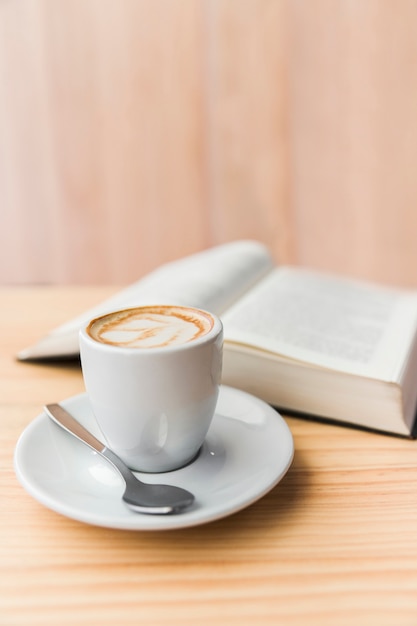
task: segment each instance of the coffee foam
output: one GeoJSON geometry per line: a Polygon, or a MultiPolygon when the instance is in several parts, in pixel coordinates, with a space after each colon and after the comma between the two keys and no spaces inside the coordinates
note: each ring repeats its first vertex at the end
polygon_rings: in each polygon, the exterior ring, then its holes
{"type": "Polygon", "coordinates": [[[154,348],[181,345],[197,339],[208,333],[213,327],[213,319],[208,313],[190,308],[177,306],[148,306],[120,311],[95,319],[88,325],[87,332],[91,338],[101,343],[118,347],[135,348],[154,348]]]}

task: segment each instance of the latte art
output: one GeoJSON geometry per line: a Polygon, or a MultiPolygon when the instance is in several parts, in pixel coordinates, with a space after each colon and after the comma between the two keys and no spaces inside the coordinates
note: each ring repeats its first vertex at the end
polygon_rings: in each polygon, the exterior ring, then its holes
{"type": "Polygon", "coordinates": [[[178,306],[146,306],[133,309],[128,309],[109,314],[94,320],[89,324],[87,331],[91,338],[101,343],[118,347],[135,348],[154,348],[181,345],[197,339],[208,333],[213,327],[213,319],[209,314],[199,310],[178,306]]]}

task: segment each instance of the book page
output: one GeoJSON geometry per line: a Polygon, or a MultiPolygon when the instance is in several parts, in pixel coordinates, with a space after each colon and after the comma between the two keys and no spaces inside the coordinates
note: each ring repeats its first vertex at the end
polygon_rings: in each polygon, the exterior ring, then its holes
{"type": "Polygon", "coordinates": [[[209,310],[219,315],[248,290],[273,267],[273,262],[266,247],[255,241],[238,241],[209,249],[200,253],[163,265],[140,280],[76,319],[60,327],[64,329],[79,325],[79,320],[89,319],[104,312],[130,306],[165,303],[197,307],[209,310]]]}
{"type": "Polygon", "coordinates": [[[31,346],[18,354],[19,359],[44,358],[78,353],[78,332],[80,327],[94,317],[116,309],[149,304],[177,304],[207,309],[219,315],[275,266],[266,246],[254,241],[236,241],[209,249],[164,265],[97,306],[53,330],[35,346],[31,346]]]}
{"type": "Polygon", "coordinates": [[[266,247],[258,242],[250,241],[238,241],[216,247],[165,265],[150,274],[130,289],[137,297],[152,302],[156,300],[160,303],[175,303],[207,309],[219,315],[228,308],[274,267],[273,261],[266,247]]]}
{"type": "Polygon", "coordinates": [[[385,288],[367,283],[294,268],[285,267],[276,269],[264,279],[246,296],[229,310],[223,318],[225,329],[225,338],[229,341],[248,345],[319,366],[393,381],[397,379],[416,327],[417,315],[417,295],[412,292],[385,288]]]}

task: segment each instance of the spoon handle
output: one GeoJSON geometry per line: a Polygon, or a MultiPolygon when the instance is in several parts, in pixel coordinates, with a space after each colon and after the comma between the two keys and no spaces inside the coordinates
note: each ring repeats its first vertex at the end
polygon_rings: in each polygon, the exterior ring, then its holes
{"type": "Polygon", "coordinates": [[[106,447],[106,446],[86,429],[69,413],[59,404],[49,404],[44,406],[44,410],[51,419],[67,431],[92,448],[102,454],[106,447]]]}
{"type": "Polygon", "coordinates": [[[58,403],[45,405],[44,409],[48,416],[65,430],[98,452],[114,465],[126,481],[132,478],[138,480],[132,473],[122,460],[86,429],[69,413],[58,403]]]}
{"type": "Polygon", "coordinates": [[[106,458],[120,473],[126,484],[126,489],[122,498],[129,508],[136,512],[151,514],[167,514],[180,512],[194,502],[194,495],[184,489],[170,485],[144,483],[137,478],[119,457],[87,430],[59,404],[49,404],[44,406],[44,411],[55,423],[106,458]]]}
{"type": "Polygon", "coordinates": [[[59,403],[44,405],[44,409],[48,416],[65,430],[98,452],[114,465],[126,481],[132,478],[138,480],[131,471],[120,458],[86,429],[69,413],[59,403]]]}

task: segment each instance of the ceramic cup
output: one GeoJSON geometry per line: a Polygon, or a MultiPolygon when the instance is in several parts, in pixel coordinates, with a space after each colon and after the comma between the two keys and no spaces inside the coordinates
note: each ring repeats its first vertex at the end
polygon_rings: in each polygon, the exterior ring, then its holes
{"type": "Polygon", "coordinates": [[[133,470],[148,472],[165,472],[184,466],[196,456],[204,440],[215,412],[220,383],[222,364],[223,330],[221,320],[211,313],[190,307],[159,305],[120,310],[91,320],[80,332],[80,355],[85,386],[94,415],[108,446],[133,470]]]}

